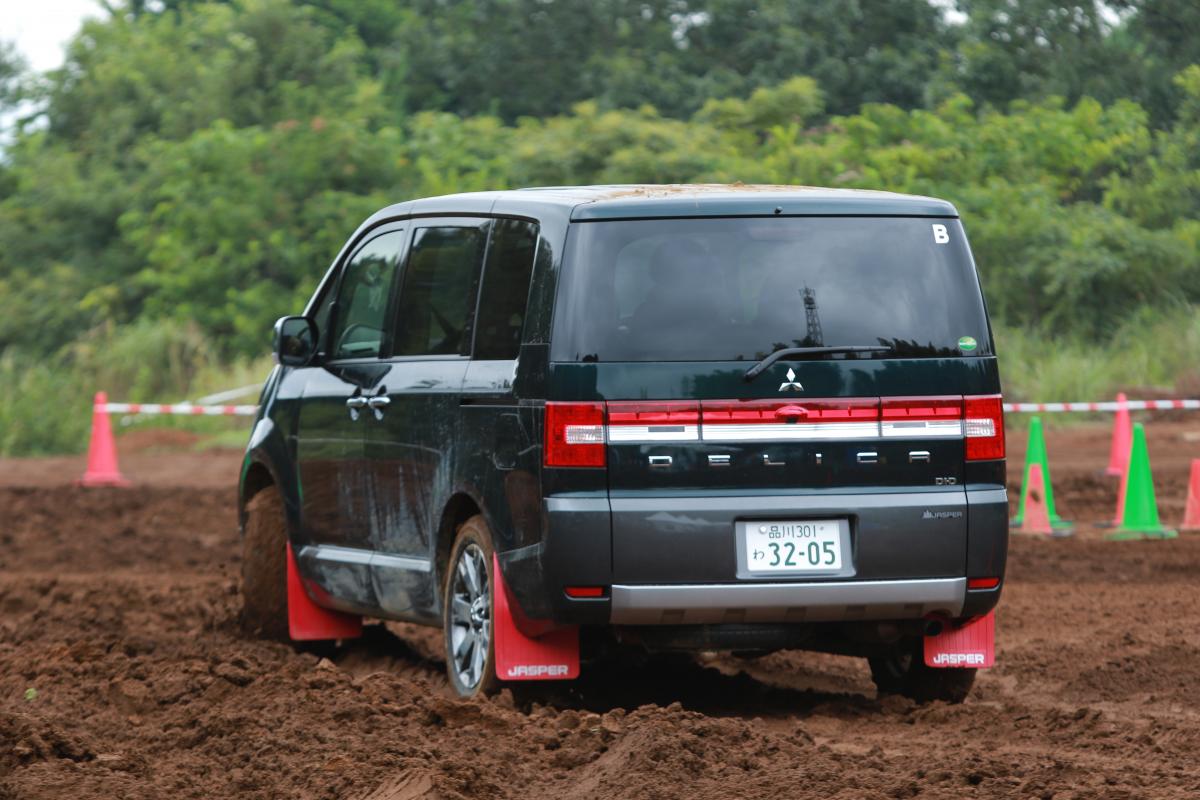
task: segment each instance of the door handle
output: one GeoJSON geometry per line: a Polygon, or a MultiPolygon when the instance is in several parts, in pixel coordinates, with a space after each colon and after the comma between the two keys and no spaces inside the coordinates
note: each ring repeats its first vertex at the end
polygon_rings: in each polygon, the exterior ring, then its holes
{"type": "Polygon", "coordinates": [[[388,407],[390,404],[390,398],[384,394],[370,397],[366,401],[366,405],[375,410],[381,410],[388,407]]]}
{"type": "Polygon", "coordinates": [[[865,452],[857,452],[857,462],[861,464],[873,464],[878,463],[878,453],[873,451],[869,451],[865,452]]]}

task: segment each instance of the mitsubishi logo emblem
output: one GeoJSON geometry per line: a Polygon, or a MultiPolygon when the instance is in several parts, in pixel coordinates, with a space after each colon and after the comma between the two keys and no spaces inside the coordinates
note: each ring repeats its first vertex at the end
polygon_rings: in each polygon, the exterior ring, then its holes
{"type": "Polygon", "coordinates": [[[800,383],[796,381],[796,374],[792,368],[789,368],[786,374],[787,380],[780,384],[779,391],[783,391],[789,388],[796,391],[803,391],[804,387],[800,383]]]}

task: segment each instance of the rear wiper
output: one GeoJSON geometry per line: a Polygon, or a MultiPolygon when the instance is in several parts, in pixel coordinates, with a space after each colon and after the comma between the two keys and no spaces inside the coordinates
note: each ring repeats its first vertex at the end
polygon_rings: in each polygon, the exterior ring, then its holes
{"type": "Polygon", "coordinates": [[[799,347],[782,348],[775,351],[748,369],[743,376],[746,381],[751,381],[779,360],[795,356],[802,356],[816,354],[839,353],[874,352],[888,352],[894,349],[890,346],[884,345],[841,345],[837,346],[799,347]]]}

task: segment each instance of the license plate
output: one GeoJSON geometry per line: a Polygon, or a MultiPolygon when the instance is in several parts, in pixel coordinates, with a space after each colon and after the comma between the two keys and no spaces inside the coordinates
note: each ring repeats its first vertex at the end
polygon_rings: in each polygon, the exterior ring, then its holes
{"type": "Polygon", "coordinates": [[[739,566],[748,574],[769,574],[792,573],[817,574],[843,573],[847,569],[848,525],[846,520],[831,519],[827,520],[757,521],[739,523],[739,545],[742,550],[739,566]]]}

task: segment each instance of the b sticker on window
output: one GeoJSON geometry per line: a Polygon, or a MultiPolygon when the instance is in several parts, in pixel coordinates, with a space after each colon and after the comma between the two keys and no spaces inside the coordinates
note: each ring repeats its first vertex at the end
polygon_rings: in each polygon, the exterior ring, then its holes
{"type": "Polygon", "coordinates": [[[941,224],[932,224],[932,228],[935,244],[945,244],[949,242],[949,238],[948,231],[945,225],[941,224]]]}

